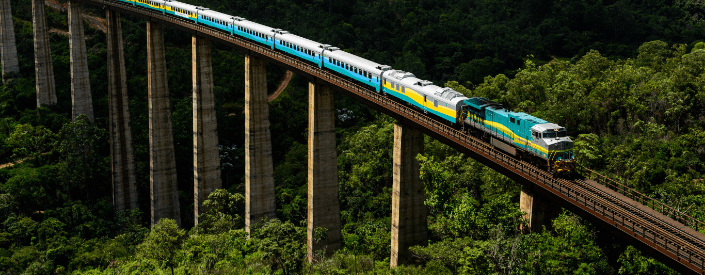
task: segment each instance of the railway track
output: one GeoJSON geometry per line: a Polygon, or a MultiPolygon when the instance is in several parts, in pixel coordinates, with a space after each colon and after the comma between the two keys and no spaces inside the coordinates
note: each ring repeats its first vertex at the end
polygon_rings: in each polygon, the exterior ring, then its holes
{"type": "Polygon", "coordinates": [[[675,269],[685,273],[705,274],[705,236],[696,229],[705,228],[705,223],[587,169],[582,170],[583,174],[593,179],[576,179],[570,180],[554,177],[547,172],[526,162],[514,158],[460,129],[455,128],[380,94],[369,88],[321,68],[262,45],[186,20],[172,17],[143,8],[106,0],[77,0],[85,3],[111,9],[155,21],[159,21],[193,34],[206,37],[224,44],[229,45],[245,53],[258,56],[310,79],[330,86],[384,113],[441,141],[522,184],[534,185],[557,201],[579,214],[591,219],[594,223],[609,228],[636,244],[642,244],[641,248],[675,269]]]}
{"type": "Polygon", "coordinates": [[[615,222],[623,226],[631,228],[634,233],[646,238],[652,239],[655,243],[659,243],[671,252],[675,253],[680,257],[687,258],[692,262],[694,257],[697,264],[703,266],[703,261],[702,254],[705,249],[705,240],[702,239],[702,234],[692,232],[682,227],[676,226],[677,222],[660,213],[656,212],[649,208],[642,207],[628,203],[630,199],[615,193],[604,190],[597,182],[584,179],[577,179],[572,182],[576,184],[576,187],[581,188],[593,196],[601,198],[599,202],[586,198],[586,205],[593,204],[593,208],[600,207],[607,211],[611,212],[611,216],[615,222]],[[662,237],[664,235],[668,235],[673,236],[676,241],[668,240],[662,237]]]}

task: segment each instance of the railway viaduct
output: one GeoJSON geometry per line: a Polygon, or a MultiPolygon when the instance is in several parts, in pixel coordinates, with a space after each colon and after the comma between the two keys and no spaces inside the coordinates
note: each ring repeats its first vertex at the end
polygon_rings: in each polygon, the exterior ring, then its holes
{"type": "MultiPolygon", "coordinates": [[[[490,145],[351,81],[262,45],[212,29],[142,8],[106,0],[71,0],[68,7],[70,40],[72,112],[74,118],[83,113],[93,120],[92,102],[89,83],[85,40],[81,14],[82,2],[104,8],[107,24],[107,38],[113,203],[116,211],[137,208],[135,171],[120,14],[126,13],[147,19],[147,44],[151,221],[152,225],[162,218],[180,219],[176,181],[176,170],[163,37],[163,27],[169,25],[193,34],[192,43],[194,189],[195,223],[203,209],[201,205],[210,192],[223,186],[221,181],[210,47],[212,41],[225,44],[243,52],[246,59],[245,109],[246,137],[246,231],[263,218],[275,218],[274,184],[266,84],[266,62],[292,70],[309,79],[308,188],[308,257],[311,261],[315,250],[323,250],[329,255],[341,246],[333,91],[344,93],[396,119],[394,130],[391,266],[402,264],[410,258],[409,246],[427,244],[427,212],[424,205],[424,186],[419,177],[419,165],[414,156],[423,151],[424,134],[435,138],[504,174],[523,185],[520,205],[529,222],[529,230],[540,230],[556,214],[554,204],[561,205],[621,237],[675,269],[685,273],[705,274],[705,235],[696,230],[705,228],[705,223],[585,168],[580,169],[584,178],[569,180],[556,178],[532,165],[508,156],[490,145]],[[314,244],[313,230],[316,226],[328,228],[327,239],[314,244]]],[[[55,104],[57,100],[43,0],[32,0],[37,100],[37,106],[55,104]]],[[[0,0],[0,55],[3,75],[19,71],[10,4],[10,0],[0,0]]]]}

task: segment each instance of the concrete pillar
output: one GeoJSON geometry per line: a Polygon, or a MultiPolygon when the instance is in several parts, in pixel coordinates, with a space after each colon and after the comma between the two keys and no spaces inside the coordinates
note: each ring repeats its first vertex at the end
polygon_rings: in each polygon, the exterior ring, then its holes
{"type": "Polygon", "coordinates": [[[170,218],[175,220],[177,224],[181,227],[175,156],[172,130],[171,111],[167,79],[167,74],[163,35],[163,26],[155,22],[147,22],[147,46],[149,113],[150,172],[151,221],[153,225],[163,218],[170,218]]]}
{"type": "Polygon", "coordinates": [[[246,211],[245,215],[246,231],[251,233],[251,226],[266,217],[271,218],[276,218],[275,191],[274,186],[271,141],[271,136],[269,127],[266,74],[266,61],[248,54],[245,58],[246,73],[245,82],[245,119],[246,135],[245,139],[246,159],[246,211]]]}
{"type": "Polygon", "coordinates": [[[57,103],[55,83],[47,24],[46,20],[44,0],[32,0],[33,28],[35,60],[36,82],[37,102],[37,106],[46,105],[52,105],[57,103]]]}
{"type": "Polygon", "coordinates": [[[11,0],[0,0],[0,52],[3,82],[4,82],[4,75],[11,72],[18,73],[19,69],[17,52],[15,36],[13,23],[11,9],[11,0]]]}
{"type": "Polygon", "coordinates": [[[117,11],[106,10],[107,40],[109,95],[109,112],[111,140],[111,162],[113,197],[113,204],[116,211],[122,211],[128,209],[134,209],[138,207],[138,197],[136,185],[135,168],[130,119],[129,105],[126,80],[126,73],[120,19],[120,15],[117,11]]]}
{"type": "Polygon", "coordinates": [[[391,268],[406,262],[410,257],[409,247],[417,245],[427,245],[428,240],[427,219],[427,209],[424,204],[425,198],[425,190],[424,185],[420,178],[420,166],[416,158],[418,154],[423,152],[424,144],[424,135],[419,131],[399,123],[395,123],[394,130],[393,175],[392,214],[391,243],[391,268]]]}
{"type": "Polygon", "coordinates": [[[74,119],[82,114],[87,116],[91,122],[94,122],[93,110],[91,93],[89,72],[88,67],[83,22],[81,14],[82,11],[80,3],[73,1],[69,1],[68,5],[70,42],[70,59],[71,81],[72,109],[72,115],[74,119]]]}
{"type": "Polygon", "coordinates": [[[333,92],[329,87],[309,82],[309,107],[308,158],[308,231],[307,254],[309,262],[313,261],[315,250],[324,250],[326,255],[330,255],[341,247],[340,211],[338,194],[339,190],[338,180],[334,109],[333,92]],[[322,227],[327,229],[327,238],[314,244],[314,227],[322,227]]]}
{"type": "Polygon", "coordinates": [[[549,200],[542,196],[534,192],[534,185],[529,185],[531,186],[523,185],[520,197],[520,210],[526,213],[524,217],[528,222],[528,228],[522,225],[521,231],[525,233],[531,232],[542,233],[544,225],[548,229],[552,228],[552,220],[560,214],[560,207],[558,207],[549,200]]]}
{"type": "Polygon", "coordinates": [[[215,100],[213,90],[213,80],[210,41],[202,37],[192,36],[192,63],[193,85],[193,123],[194,153],[194,208],[195,224],[198,225],[198,216],[206,210],[201,205],[211,192],[222,187],[216,113],[215,108],[215,100]]]}

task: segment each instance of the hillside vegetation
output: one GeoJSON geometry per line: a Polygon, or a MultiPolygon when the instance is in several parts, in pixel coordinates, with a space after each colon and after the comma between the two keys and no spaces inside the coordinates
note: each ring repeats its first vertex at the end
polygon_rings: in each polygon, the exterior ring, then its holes
{"type": "MultiPolygon", "coordinates": [[[[218,44],[213,49],[216,107],[224,189],[209,195],[209,211],[193,226],[193,175],[190,35],[168,27],[165,33],[182,228],[168,218],[149,228],[149,158],[145,21],[124,15],[122,20],[140,209],[116,213],[112,210],[105,34],[86,25],[88,60],[96,121],[93,125],[84,117],[71,121],[69,38],[55,31],[50,36],[59,104],[36,109],[31,10],[30,0],[11,0],[21,69],[0,87],[0,164],[15,163],[0,168],[0,274],[188,274],[205,273],[228,274],[352,274],[678,274],[669,268],[572,213],[565,211],[542,233],[519,234],[519,226],[525,222],[519,209],[520,184],[426,136],[424,153],[419,156],[429,212],[430,244],[413,248],[414,263],[389,270],[391,217],[393,120],[349,98],[336,94],[336,126],[343,248],[328,259],[319,254],[313,264],[306,263],[307,155],[307,80],[295,75],[280,97],[270,103],[270,114],[278,217],[258,225],[249,239],[244,231],[244,55],[218,44]]],[[[575,151],[580,163],[705,221],[705,36],[704,5],[699,1],[584,1],[391,0],[387,1],[299,0],[258,1],[187,0],[192,3],[282,29],[403,70],[471,96],[485,97],[566,127],[576,144],[575,151]]],[[[67,15],[46,7],[50,28],[67,31],[67,15]]],[[[269,89],[273,92],[286,71],[271,64],[268,68],[269,89]]],[[[84,11],[102,17],[103,10],[86,6],[84,11]]],[[[318,230],[317,238],[325,238],[325,230],[318,230]]]]}

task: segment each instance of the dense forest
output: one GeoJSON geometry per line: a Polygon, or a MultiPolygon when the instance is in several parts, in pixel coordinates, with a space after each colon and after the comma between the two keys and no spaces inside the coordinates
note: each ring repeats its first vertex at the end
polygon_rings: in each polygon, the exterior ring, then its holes
{"type": "MultiPolygon", "coordinates": [[[[275,173],[277,217],[257,226],[249,239],[244,231],[244,55],[222,45],[213,46],[214,76],[223,187],[209,196],[209,209],[196,227],[193,222],[191,35],[168,27],[165,34],[181,211],[181,228],[167,218],[149,228],[149,166],[145,21],[122,15],[140,209],[116,213],[112,208],[105,33],[85,24],[95,123],[81,117],[72,122],[67,14],[46,6],[59,104],[36,108],[31,0],[11,0],[21,73],[7,76],[0,93],[0,274],[195,274],[208,273],[231,274],[349,274],[678,274],[673,270],[569,211],[563,211],[543,233],[520,234],[523,214],[519,209],[520,184],[426,136],[424,153],[417,156],[425,185],[430,239],[428,245],[411,248],[415,259],[410,265],[389,269],[391,212],[393,120],[345,96],[336,95],[336,127],[343,247],[330,258],[319,254],[311,265],[306,260],[307,154],[307,79],[295,75],[283,94],[269,104],[275,173]]],[[[629,185],[692,216],[705,221],[705,5],[702,1],[576,0],[569,1],[515,0],[281,0],[275,1],[183,0],[307,37],[452,88],[468,96],[482,96],[566,127],[575,142],[575,153],[581,164],[629,185]]],[[[268,66],[268,85],[274,91],[285,70],[272,65],[268,66]]],[[[84,12],[104,18],[103,10],[85,5],[84,12]]]]}

